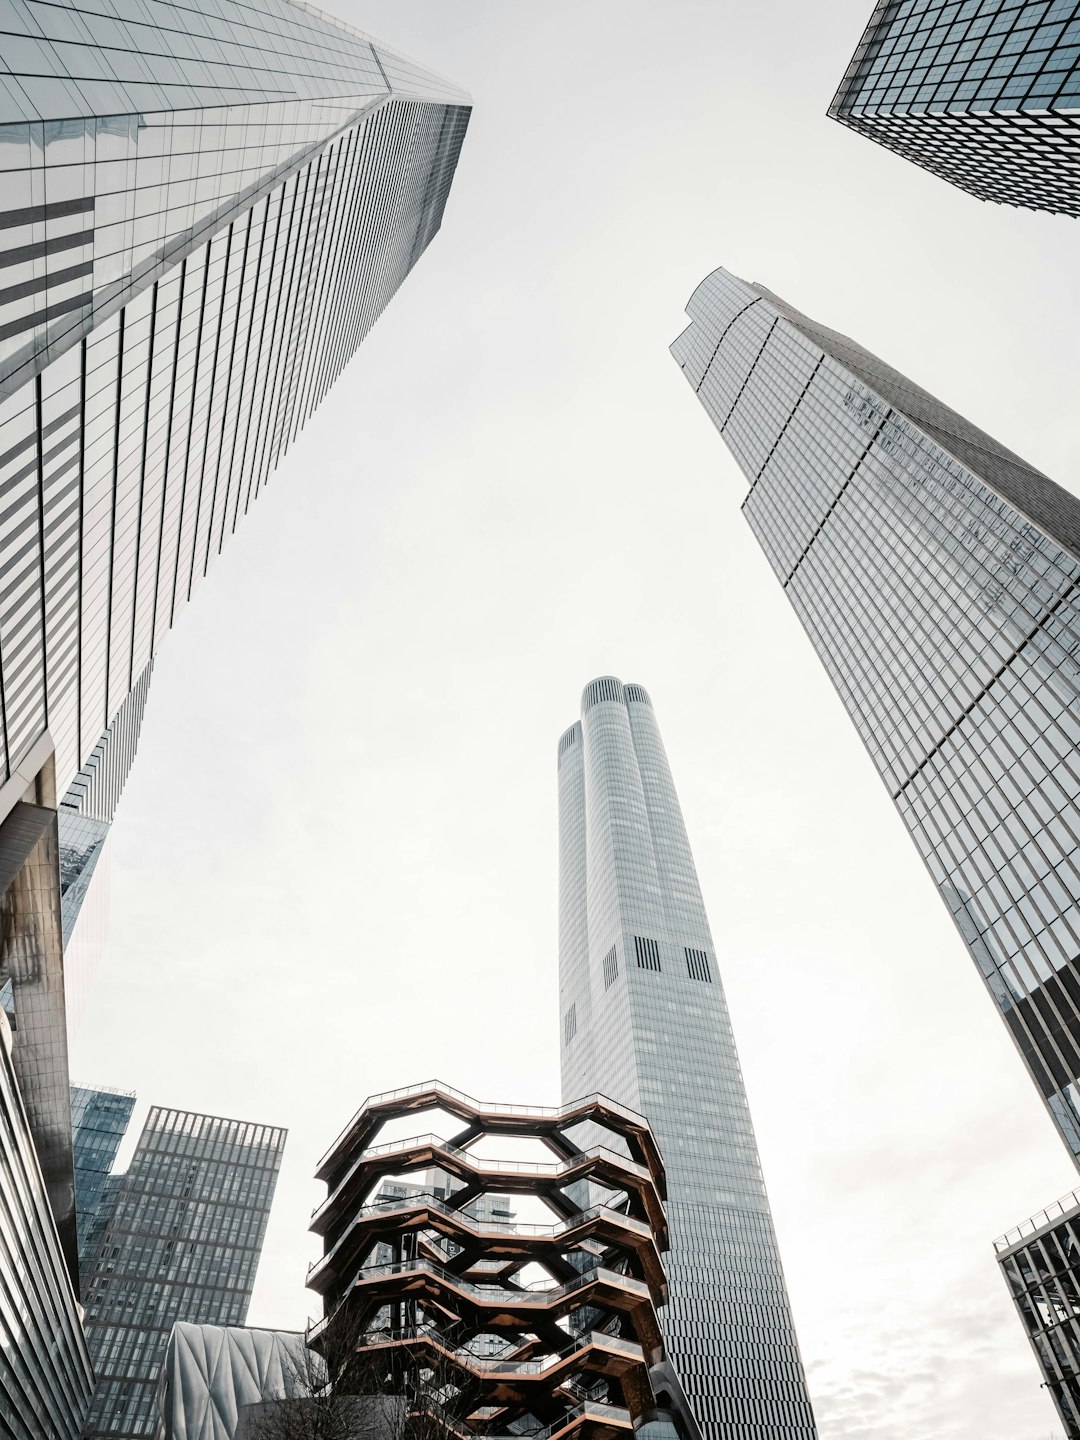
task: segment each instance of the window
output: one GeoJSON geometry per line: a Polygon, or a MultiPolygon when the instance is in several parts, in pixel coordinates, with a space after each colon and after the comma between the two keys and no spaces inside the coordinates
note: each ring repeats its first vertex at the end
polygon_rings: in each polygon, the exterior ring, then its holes
{"type": "Polygon", "coordinates": [[[634,940],[636,959],[638,967],[660,972],[661,966],[658,941],[635,935],[634,940]]]}
{"type": "Polygon", "coordinates": [[[712,983],[712,979],[709,961],[707,953],[701,950],[689,948],[684,948],[689,978],[712,983]]]}
{"type": "Polygon", "coordinates": [[[618,976],[618,962],[616,946],[613,945],[603,959],[603,971],[605,990],[609,988],[618,976]]]}
{"type": "Polygon", "coordinates": [[[606,701],[622,702],[623,697],[622,686],[620,682],[613,677],[604,677],[590,683],[586,688],[583,697],[583,710],[587,711],[597,704],[606,701]]]}
{"type": "Polygon", "coordinates": [[[577,1030],[576,1001],[574,1002],[567,1011],[564,1018],[564,1044],[568,1046],[576,1034],[577,1030]]]}

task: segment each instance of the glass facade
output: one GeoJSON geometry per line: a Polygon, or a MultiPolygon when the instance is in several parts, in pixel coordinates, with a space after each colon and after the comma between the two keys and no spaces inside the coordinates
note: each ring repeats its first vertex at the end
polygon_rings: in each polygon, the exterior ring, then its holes
{"type": "Polygon", "coordinates": [[[73,1287],[67,1273],[48,1196],[12,1062],[10,1029],[0,1014],[0,1433],[12,1440],[77,1440],[89,1403],[93,1377],[73,1287]]]}
{"type": "Polygon", "coordinates": [[[80,1273],[86,1273],[91,1254],[96,1245],[103,1213],[107,1216],[108,1192],[106,1183],[129,1123],[135,1102],[134,1092],[92,1088],[72,1085],[71,1100],[75,1195],[80,1273]]]}
{"type": "Polygon", "coordinates": [[[742,509],[853,719],[1073,1156],[1080,1163],[1080,558],[1080,502],[861,347],[805,318],[765,290],[717,270],[701,284],[688,306],[692,321],[672,352],[751,483],[742,509]]]}
{"type": "Polygon", "coordinates": [[[660,1145],[667,1173],[670,1300],[662,1318],[667,1351],[706,1440],[751,1440],[762,1435],[807,1440],[816,1433],[716,954],[672,777],[651,702],[643,687],[604,677],[592,682],[583,694],[581,719],[562,736],[558,749],[560,812],[560,984],[563,1096],[600,1092],[646,1116],[660,1145]]]}
{"type": "Polygon", "coordinates": [[[1080,216],[1080,4],[1075,0],[884,0],[875,9],[828,114],[981,199],[1080,216]]]}
{"type": "MultiPolygon", "coordinates": [[[[750,482],[743,511],[854,722],[1075,1162],[1080,1159],[1080,501],[854,342],[811,321],[764,288],[717,270],[698,287],[687,309],[692,320],[671,351],[750,482]]],[[[1028,1281],[1044,1263],[1071,1285],[1061,1254],[1043,1245],[1004,1267],[1058,1404],[1077,1392],[1062,1381],[1074,1322],[1055,1328],[1041,1298],[1020,1304],[1028,1281]]]]}
{"type": "MultiPolygon", "coordinates": [[[[77,1274],[64,994],[83,994],[86,975],[63,972],[80,907],[100,865],[109,825],[137,743],[154,656],[163,637],[309,417],[439,228],[471,108],[459,87],[308,5],[287,0],[221,0],[199,8],[158,0],[0,0],[0,630],[0,886],[4,915],[0,978],[5,1010],[17,1017],[13,1059],[64,1255],[77,1274]]],[[[216,1283],[176,1282],[166,1304],[191,1319],[240,1320],[254,1266],[251,1218],[216,1283]],[[200,1315],[218,1283],[233,1298],[200,1315]]],[[[143,1413],[139,1383],[152,1341],[136,1342],[130,1312],[101,1343],[108,1357],[100,1394],[109,1422],[143,1413]],[[124,1332],[131,1338],[123,1379],[114,1367],[124,1332]]],[[[118,1194],[112,1254],[94,1279],[93,1317],[101,1334],[115,1262],[143,1266],[151,1240],[125,1242],[140,1181],[101,1183],[118,1194]]],[[[0,1345],[0,1391],[8,1384],[9,1348],[0,1345]]],[[[233,1172],[264,1176],[254,1161],[233,1160],[233,1172]]],[[[230,1213],[260,1215],[258,1195],[230,1213]]],[[[272,1143],[236,1140],[238,1153],[272,1143]]]]}
{"type": "Polygon", "coordinates": [[[1080,1193],[1074,1192],[994,1243],[999,1265],[1045,1378],[1045,1385],[1055,1403],[1068,1440],[1080,1440],[1080,1193]]]}
{"type": "Polygon", "coordinates": [[[286,1135],[279,1128],[154,1107],[145,1124],[130,1169],[114,1184],[112,1207],[103,1224],[100,1241],[85,1273],[86,1335],[98,1380],[84,1434],[87,1440],[151,1435],[155,1429],[158,1380],[173,1324],[182,1320],[193,1324],[242,1325],[245,1320],[286,1135]]]}
{"type": "MultiPolygon", "coordinates": [[[[55,748],[57,789],[85,819],[108,820],[112,806],[82,809],[82,773],[104,746],[121,751],[113,778],[129,763],[145,693],[131,712],[160,641],[312,412],[439,227],[469,114],[468,97],[455,86],[326,15],[288,0],[221,0],[211,11],[143,0],[84,0],[61,7],[38,0],[0,0],[0,183],[0,568],[0,785],[48,727],[55,748]]],[[[89,855],[93,840],[78,834],[70,848],[89,855]]]]}

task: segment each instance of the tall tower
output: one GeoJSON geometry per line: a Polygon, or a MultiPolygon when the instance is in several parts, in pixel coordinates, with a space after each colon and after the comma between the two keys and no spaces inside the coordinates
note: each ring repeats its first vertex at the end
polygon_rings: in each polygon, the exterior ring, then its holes
{"type": "MultiPolygon", "coordinates": [[[[70,972],[78,916],[136,748],[154,658],[166,634],[301,429],[439,229],[470,112],[469,96],[452,83],[300,0],[215,0],[211,7],[76,0],[60,9],[44,0],[0,0],[0,730],[0,1006],[13,1023],[11,1057],[69,1273],[78,1286],[65,1002],[85,988],[70,972]]],[[[0,1390],[17,1383],[16,1346],[0,1345],[0,1390]]]]}
{"type": "Polygon", "coordinates": [[[0,1431],[7,1440],[78,1440],[89,1405],[94,1379],[75,1289],[68,1272],[12,1060],[12,1036],[4,1011],[0,1006],[0,1124],[4,1140],[0,1148],[0,1291],[5,1297],[0,1313],[0,1431]]]}
{"type": "MultiPolygon", "coordinates": [[[[718,270],[702,281],[687,307],[691,322],[671,351],[750,483],[742,509],[842,699],[1074,1161],[1080,1166],[1080,525],[1080,500],[858,344],[816,323],[764,288],[718,270]]],[[[1075,1413],[1060,1412],[1070,1434],[1080,1438],[1080,1300],[1074,1299],[1069,1328],[1076,1336],[1066,1362],[1075,1413]]],[[[1073,1297],[1080,1296],[1080,1248],[1073,1244],[1055,1260],[1073,1297]]],[[[1063,1395],[1062,1370],[1049,1345],[1037,1350],[1053,1395],[1063,1395]]],[[[1015,1295],[1026,1294],[1018,1256],[1012,1267],[1015,1295]]]]}
{"type": "Polygon", "coordinates": [[[564,733],[558,747],[560,834],[560,991],[563,1099],[598,1091],[648,1117],[666,1165],[671,1246],[668,1264],[671,1295],[663,1326],[669,1354],[703,1432],[711,1440],[755,1440],[763,1434],[785,1440],[807,1440],[816,1433],[792,1322],[774,1230],[714,946],[683,821],[652,703],[643,687],[603,676],[585,687],[579,720],[564,733]]]}
{"type": "Polygon", "coordinates": [[[769,291],[718,270],[700,284],[689,305],[692,322],[671,349],[751,484],[742,507],[890,792],[1074,1159],[1080,1164],[1080,600],[1080,501],[856,343],[811,321],[769,291]]]}
{"type": "Polygon", "coordinates": [[[284,0],[218,0],[211,16],[171,0],[119,12],[105,0],[76,0],[61,13],[45,0],[0,0],[0,50],[7,61],[0,86],[0,424],[0,820],[10,807],[2,785],[53,758],[65,863],[65,933],[74,922],[78,865],[94,863],[134,752],[150,668],[160,643],[296,436],[438,230],[471,110],[461,88],[309,5],[284,0]]]}
{"type": "Polygon", "coordinates": [[[1080,35],[1080,2],[1069,0],[879,0],[828,111],[831,117],[981,199],[1080,216],[1080,66],[1076,63],[1080,35]]]}
{"type": "Polygon", "coordinates": [[[83,1434],[86,1440],[131,1440],[154,1433],[158,1381],[173,1324],[181,1320],[195,1324],[242,1325],[245,1321],[286,1136],[284,1129],[152,1106],[128,1172],[112,1179],[110,1212],[100,1218],[98,1248],[84,1271],[85,1334],[97,1380],[83,1434]]]}
{"type": "Polygon", "coordinates": [[[79,1263],[80,1271],[87,1269],[98,1241],[101,1224],[110,1209],[111,1171],[131,1118],[135,1103],[135,1092],[106,1088],[95,1088],[72,1085],[71,1092],[73,1153],[79,1263]]]}

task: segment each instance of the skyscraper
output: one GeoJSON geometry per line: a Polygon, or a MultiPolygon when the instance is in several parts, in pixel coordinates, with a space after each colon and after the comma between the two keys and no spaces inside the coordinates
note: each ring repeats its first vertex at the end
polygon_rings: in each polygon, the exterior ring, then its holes
{"type": "Polygon", "coordinates": [[[107,826],[134,749],[150,665],[161,640],[300,429],[439,228],[469,114],[468,97],[456,86],[313,8],[285,0],[220,0],[212,15],[168,1],[149,9],[136,0],[122,13],[98,0],[58,8],[41,0],[0,0],[0,190],[5,202],[0,246],[0,561],[6,580],[0,608],[0,782],[54,751],[63,845],[70,858],[97,853],[83,820],[107,826]]]}
{"type": "Polygon", "coordinates": [[[109,1177],[135,1105],[135,1092],[77,1086],[71,1086],[73,1153],[78,1243],[80,1272],[86,1270],[99,1236],[100,1221],[108,1212],[109,1177]]]}
{"type": "Polygon", "coordinates": [[[830,116],[981,199],[1080,216],[1080,4],[1075,0],[879,0],[829,109],[830,116]]]}
{"type": "Polygon", "coordinates": [[[11,1034],[5,1015],[0,1011],[0,1213],[4,1219],[0,1229],[0,1356],[0,1433],[8,1440],[77,1440],[90,1400],[93,1376],[78,1309],[76,1292],[67,1270],[12,1061],[11,1034]]]}
{"type": "Polygon", "coordinates": [[[995,1241],[996,1256],[1022,1324],[1045,1377],[1045,1385],[1057,1408],[1069,1440],[1080,1440],[1080,1192],[1073,1192],[995,1241]]]}
{"type": "Polygon", "coordinates": [[[1074,1161],[1080,1159],[1080,501],[856,343],[811,321],[766,289],[717,270],[698,286],[687,309],[692,320],[671,351],[749,481],[744,513],[859,732],[1074,1161]]]}
{"type": "MultiPolygon", "coordinates": [[[[281,0],[216,0],[212,7],[84,0],[60,8],[42,0],[0,0],[0,684],[0,997],[14,1025],[12,1060],[70,1275],[77,1277],[65,994],[84,987],[64,970],[64,954],[134,754],[155,652],[213,559],[439,227],[469,115],[469,99],[458,87],[305,4],[281,0]]],[[[5,1383],[12,1352],[0,1346],[0,1389],[5,1383]]]]}
{"type": "Polygon", "coordinates": [[[286,1134],[279,1128],[153,1107],[142,1131],[131,1167],[116,1185],[114,1201],[85,1274],[86,1335],[97,1379],[84,1435],[86,1440],[125,1439],[153,1434],[158,1380],[173,1323],[244,1325],[286,1134]]]}
{"type": "Polygon", "coordinates": [[[842,697],[1074,1158],[1080,1160],[1080,682],[1080,501],[858,345],[810,321],[768,291],[717,270],[700,285],[688,306],[693,322],[672,346],[675,357],[751,483],[743,511],[842,697]]]}
{"type": "Polygon", "coordinates": [[[650,699],[643,687],[603,676],[585,687],[579,720],[566,731],[558,745],[560,833],[560,998],[562,1017],[562,1088],[564,1097],[599,1092],[645,1115],[657,1137],[667,1170],[670,1302],[663,1321],[667,1349],[704,1435],[714,1440],[749,1440],[762,1434],[803,1440],[816,1434],[715,949],[672,777],[650,699]]]}

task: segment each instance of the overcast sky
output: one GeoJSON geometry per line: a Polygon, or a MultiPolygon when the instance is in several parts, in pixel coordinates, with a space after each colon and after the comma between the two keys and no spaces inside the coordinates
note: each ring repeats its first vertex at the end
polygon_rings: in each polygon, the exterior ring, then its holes
{"type": "Polygon", "coordinates": [[[739,512],[744,481],[667,352],[695,284],[720,263],[863,343],[1072,489],[1080,459],[1075,407],[1080,365],[1075,221],[982,205],[824,118],[871,0],[667,0],[663,7],[626,0],[324,0],[344,18],[468,85],[476,105],[442,230],[243,525],[159,657],[138,758],[114,829],[110,940],[72,1060],[76,1079],[134,1088],[149,1101],[288,1125],[291,1133],[249,1320],[297,1328],[319,1303],[304,1288],[316,1159],[367,1094],[435,1075],[484,1099],[558,1100],[556,745],[589,678],[609,671],[650,689],[681,798],[721,959],[822,1440],[1042,1440],[1061,1432],[993,1259],[993,1237],[1075,1185],[1077,1176],[871,764],[739,512]]]}

